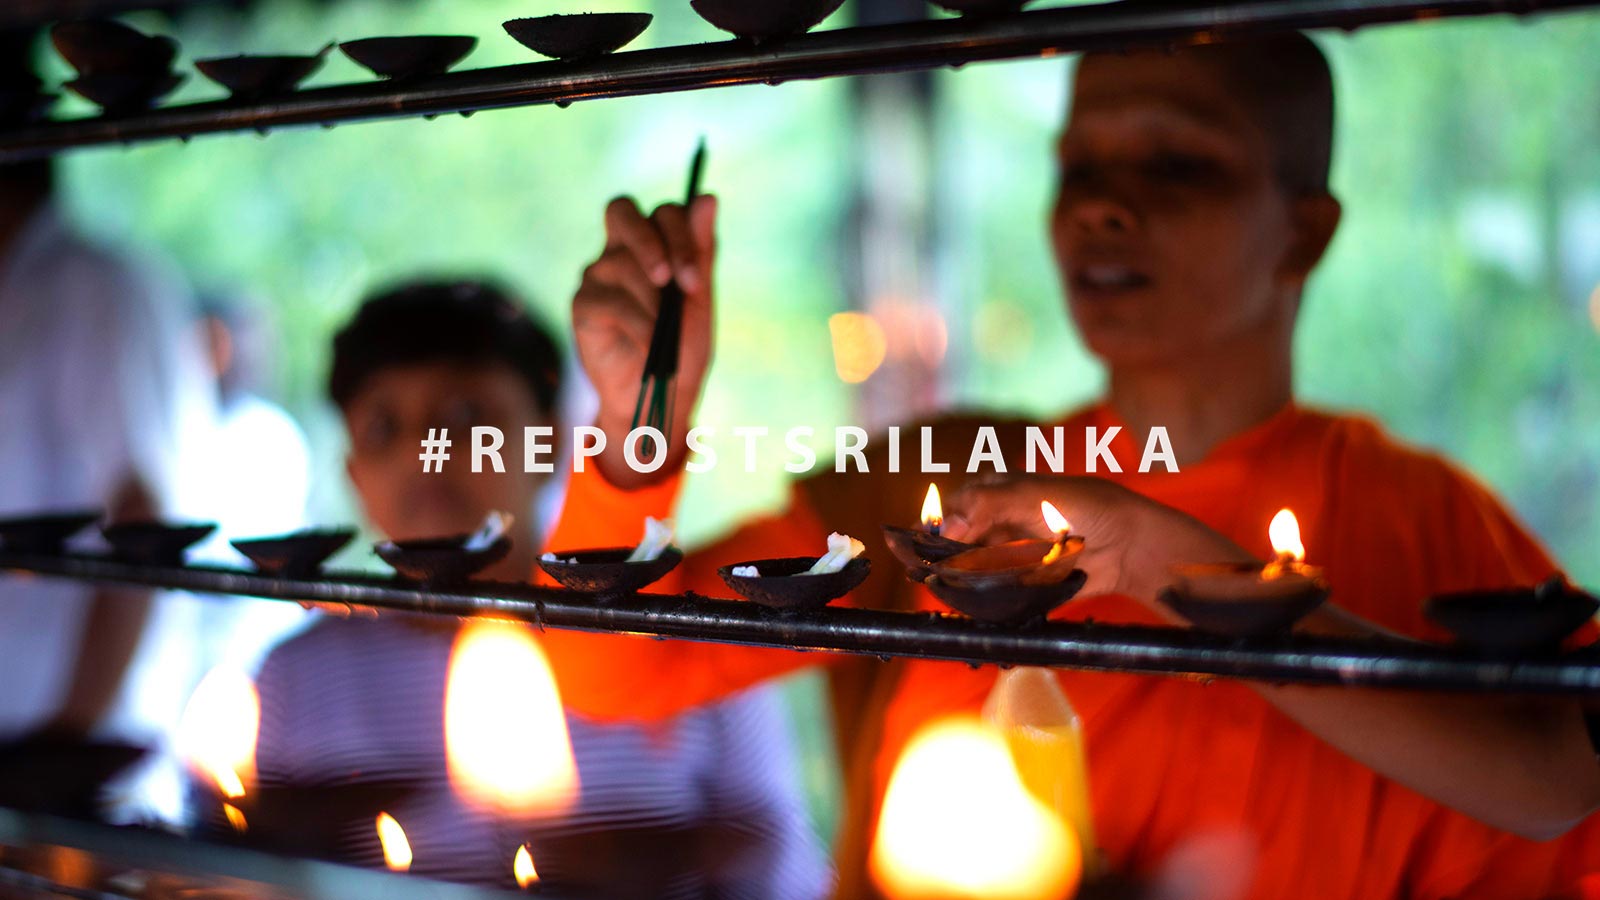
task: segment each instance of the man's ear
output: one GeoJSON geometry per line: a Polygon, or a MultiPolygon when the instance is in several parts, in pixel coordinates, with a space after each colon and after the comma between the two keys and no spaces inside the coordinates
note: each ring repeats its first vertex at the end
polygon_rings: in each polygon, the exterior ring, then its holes
{"type": "Polygon", "coordinates": [[[1334,235],[1342,214],[1342,208],[1338,200],[1328,192],[1300,197],[1293,201],[1291,212],[1293,238],[1284,259],[1282,275],[1301,285],[1323,257],[1334,235]]]}

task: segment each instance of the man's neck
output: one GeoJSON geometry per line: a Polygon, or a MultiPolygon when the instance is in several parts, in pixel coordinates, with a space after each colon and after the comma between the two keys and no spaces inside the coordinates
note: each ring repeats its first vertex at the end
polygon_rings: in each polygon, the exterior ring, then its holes
{"type": "Polygon", "coordinates": [[[1109,379],[1109,404],[1127,428],[1136,446],[1143,446],[1151,427],[1165,427],[1180,466],[1200,461],[1224,441],[1255,426],[1282,410],[1292,399],[1292,370],[1288,335],[1266,340],[1239,341],[1235,346],[1219,347],[1155,365],[1112,366],[1109,379]]]}

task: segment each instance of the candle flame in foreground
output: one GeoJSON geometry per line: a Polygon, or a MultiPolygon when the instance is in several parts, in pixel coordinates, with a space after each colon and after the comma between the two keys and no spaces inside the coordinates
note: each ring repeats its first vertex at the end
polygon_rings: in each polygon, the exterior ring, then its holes
{"type": "Polygon", "coordinates": [[[943,519],[941,499],[936,484],[930,483],[921,511],[921,523],[925,526],[936,526],[941,525],[943,519]]]}
{"type": "Polygon", "coordinates": [[[242,810],[230,803],[223,803],[223,810],[228,821],[237,833],[243,834],[247,832],[248,825],[242,810]]]}
{"type": "Polygon", "coordinates": [[[1291,509],[1283,508],[1275,515],[1269,526],[1269,538],[1275,554],[1281,559],[1290,558],[1297,563],[1303,563],[1306,555],[1297,519],[1291,509]]]}
{"type": "Polygon", "coordinates": [[[413,855],[406,835],[399,822],[386,812],[380,812],[376,819],[376,827],[382,848],[385,864],[391,871],[404,872],[409,870],[413,860],[413,855]]]}
{"type": "Polygon", "coordinates": [[[1049,501],[1041,501],[1041,508],[1042,514],[1047,525],[1052,532],[1058,535],[1070,533],[1071,525],[1067,518],[1049,501]]]}
{"type": "Polygon", "coordinates": [[[180,719],[177,741],[182,755],[192,767],[212,779],[226,798],[236,799],[245,795],[245,782],[254,780],[255,754],[260,718],[259,697],[250,678],[234,668],[218,667],[204,677],[188,701],[180,719]]]}
{"type": "Polygon", "coordinates": [[[527,844],[522,844],[518,849],[514,859],[513,872],[517,883],[520,888],[526,888],[540,880],[527,844]]]}
{"type": "Polygon", "coordinates": [[[979,897],[1000,900],[1054,900],[1072,896],[1081,874],[1081,848],[1073,831],[1025,788],[1003,736],[974,716],[962,716],[931,723],[912,738],[897,763],[890,780],[869,862],[874,881],[892,898],[979,897]]]}
{"type": "Polygon", "coordinates": [[[548,661],[535,638],[525,627],[513,623],[479,620],[464,626],[452,652],[445,699],[445,737],[449,777],[458,794],[479,807],[503,813],[558,813],[566,811],[577,797],[579,781],[561,701],[548,661]]]}

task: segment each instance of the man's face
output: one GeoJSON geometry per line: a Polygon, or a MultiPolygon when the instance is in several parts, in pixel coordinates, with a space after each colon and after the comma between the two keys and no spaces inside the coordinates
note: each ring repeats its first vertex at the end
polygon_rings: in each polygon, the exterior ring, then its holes
{"type": "Polygon", "coordinates": [[[371,523],[389,538],[399,540],[442,536],[473,531],[490,510],[506,510],[519,517],[527,515],[544,476],[523,473],[523,427],[549,423],[536,416],[537,405],[527,384],[508,367],[500,365],[477,366],[437,363],[384,369],[369,377],[344,411],[351,446],[346,468],[371,523]],[[498,475],[486,459],[482,473],[471,473],[471,427],[491,425],[500,429],[506,440],[500,451],[507,472],[498,475]],[[431,428],[449,428],[451,458],[440,471],[424,473],[419,459],[420,443],[431,428]]]}
{"type": "Polygon", "coordinates": [[[1124,57],[1090,56],[1079,67],[1069,121],[1059,143],[1060,186],[1052,215],[1053,244],[1075,324],[1092,352],[1110,365],[1156,363],[1224,345],[1247,350],[1253,337],[1269,339],[1293,312],[1295,292],[1305,273],[1288,271],[1285,262],[1292,239],[1291,202],[1276,180],[1269,141],[1213,64],[1186,54],[1140,53],[1124,57]]]}

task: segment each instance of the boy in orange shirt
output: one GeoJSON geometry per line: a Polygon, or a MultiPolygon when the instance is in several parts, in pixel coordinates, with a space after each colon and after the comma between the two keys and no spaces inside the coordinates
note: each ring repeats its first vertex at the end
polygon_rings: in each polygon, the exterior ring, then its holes
{"type": "MultiPolygon", "coordinates": [[[[1441,637],[1419,616],[1423,598],[1442,591],[1536,583],[1555,566],[1490,495],[1439,458],[1399,446],[1368,421],[1304,410],[1292,400],[1292,335],[1304,283],[1333,235],[1341,209],[1328,190],[1333,92],[1325,61],[1310,40],[1293,37],[1086,58],[1078,71],[1071,117],[1060,143],[1061,181],[1050,227],[1075,325],[1110,372],[1107,402],[1061,420],[1069,433],[1123,426],[1111,449],[1119,460],[1135,459],[1151,427],[1166,427],[1182,471],[1106,476],[1191,516],[1205,527],[1070,479],[1033,480],[964,492],[951,507],[971,534],[985,533],[1052,494],[1091,546],[1127,548],[1133,559],[1101,560],[1091,594],[1058,610],[1059,618],[1155,623],[1173,618],[1153,602],[1161,562],[1268,556],[1266,521],[1283,505],[1299,513],[1310,558],[1336,587],[1335,605],[1306,626],[1349,635],[1385,630],[1425,639],[1441,637]]],[[[1245,836],[1259,851],[1249,897],[1544,897],[1600,866],[1591,821],[1560,842],[1534,843],[1570,829],[1600,803],[1600,768],[1576,703],[1246,684],[1062,671],[1059,679],[1084,721],[1100,847],[1115,869],[1145,873],[1188,836],[1223,829],[1245,836]]],[[[608,248],[588,270],[573,305],[578,349],[601,397],[598,424],[610,438],[597,468],[575,477],[553,547],[617,544],[634,539],[641,515],[669,512],[678,476],[632,472],[620,458],[661,286],[674,276],[687,292],[675,434],[685,433],[710,360],[715,201],[704,197],[690,209],[664,205],[647,218],[625,199],[607,209],[608,248]]],[[[552,633],[548,649],[565,660],[564,697],[601,715],[654,716],[812,660],[779,652],[552,633]]],[[[850,727],[863,764],[852,801],[859,816],[840,853],[846,896],[866,895],[862,861],[890,766],[915,729],[947,713],[976,710],[993,683],[993,672],[934,662],[895,662],[875,673],[866,710],[850,727]]],[[[829,527],[865,536],[912,515],[916,476],[886,480],[872,475],[814,478],[783,517],[755,524],[688,562],[659,588],[721,591],[710,570],[728,560],[814,553],[829,527]]],[[[681,447],[659,472],[677,473],[684,459],[681,447]]],[[[919,589],[910,602],[936,608],[919,589]]]]}

